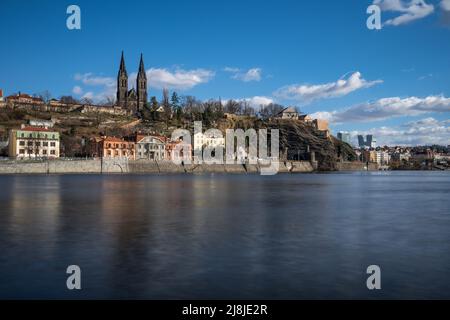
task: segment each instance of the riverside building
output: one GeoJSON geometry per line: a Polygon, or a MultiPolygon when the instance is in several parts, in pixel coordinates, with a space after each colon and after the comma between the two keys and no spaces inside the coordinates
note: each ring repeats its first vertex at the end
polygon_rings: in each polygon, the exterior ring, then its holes
{"type": "Polygon", "coordinates": [[[22,126],[21,129],[11,129],[9,137],[9,155],[11,158],[22,159],[31,158],[29,159],[48,158],[58,158],[60,155],[60,137],[59,133],[46,127],[42,127],[22,126]]]}

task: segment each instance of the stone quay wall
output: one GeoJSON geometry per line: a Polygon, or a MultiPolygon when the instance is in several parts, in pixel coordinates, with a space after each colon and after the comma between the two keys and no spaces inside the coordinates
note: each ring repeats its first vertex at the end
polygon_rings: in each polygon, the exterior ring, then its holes
{"type": "MultiPolygon", "coordinates": [[[[177,174],[181,173],[194,174],[205,174],[214,173],[233,174],[260,173],[262,166],[258,164],[215,164],[211,165],[203,164],[191,164],[177,165],[170,161],[137,160],[117,159],[103,159],[69,160],[55,159],[53,160],[12,160],[0,161],[0,174],[97,174],[120,173],[134,173],[138,174],[142,173],[157,174],[177,174]]],[[[279,173],[304,173],[313,172],[314,168],[309,161],[279,162],[279,173]]]]}

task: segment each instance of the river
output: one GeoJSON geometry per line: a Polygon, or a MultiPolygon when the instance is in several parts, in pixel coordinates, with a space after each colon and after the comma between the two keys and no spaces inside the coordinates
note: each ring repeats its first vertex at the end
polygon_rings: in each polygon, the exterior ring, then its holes
{"type": "Polygon", "coordinates": [[[403,299],[450,298],[450,172],[406,172],[358,172],[319,174],[281,174],[274,176],[238,175],[0,175],[0,298],[47,298],[227,299],[403,299]],[[67,290],[66,285],[66,267],[77,264],[81,269],[81,290],[67,290]],[[368,265],[378,265],[381,270],[381,290],[368,290],[366,285],[368,265]]]}

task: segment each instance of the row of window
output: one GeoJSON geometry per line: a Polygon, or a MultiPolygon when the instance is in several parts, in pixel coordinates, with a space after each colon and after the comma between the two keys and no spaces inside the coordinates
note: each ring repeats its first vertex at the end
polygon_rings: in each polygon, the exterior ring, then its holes
{"type": "MultiPolygon", "coordinates": [[[[122,152],[122,153],[118,151],[120,150],[115,150],[114,152],[114,156],[119,156],[121,155],[126,156],[130,155],[132,156],[134,155],[134,151],[129,151],[129,153],[126,151],[122,152]]],[[[113,154],[111,150],[108,150],[107,152],[107,156],[112,156],[113,154]]]]}
{"type": "Polygon", "coordinates": [[[138,147],[140,150],[145,149],[158,150],[162,150],[164,149],[164,145],[160,145],[152,144],[147,145],[139,144],[138,147]]]}
{"type": "MultiPolygon", "coordinates": [[[[39,141],[35,141],[33,144],[33,141],[28,141],[26,145],[29,146],[34,146],[32,145],[39,147],[41,146],[41,142],[39,141]]],[[[42,142],[42,146],[47,147],[49,146],[49,143],[47,141],[43,141],[45,142],[42,142]]],[[[25,146],[25,141],[19,141],[19,146],[25,146]]],[[[50,146],[53,147],[57,146],[56,145],[56,142],[50,142],[50,146]]]]}
{"type": "MultiPolygon", "coordinates": [[[[19,150],[19,154],[36,154],[39,155],[40,153],[38,152],[34,153],[32,150],[20,149],[19,150]]],[[[42,151],[42,155],[48,155],[47,150],[43,149],[42,151]]],[[[50,155],[56,155],[56,151],[54,150],[50,150],[50,155]]]]}
{"type": "Polygon", "coordinates": [[[118,143],[114,144],[109,143],[105,146],[107,146],[107,148],[133,148],[133,145],[127,146],[127,144],[116,144],[118,143]]]}
{"type": "MultiPolygon", "coordinates": [[[[37,138],[43,138],[48,139],[49,134],[37,134],[37,138]]],[[[52,139],[56,139],[56,135],[54,134],[52,134],[51,137],[52,139]]],[[[29,134],[28,135],[29,138],[33,138],[33,134],[31,133],[29,134]]],[[[23,133],[21,133],[21,138],[25,138],[25,134],[23,133]]]]}

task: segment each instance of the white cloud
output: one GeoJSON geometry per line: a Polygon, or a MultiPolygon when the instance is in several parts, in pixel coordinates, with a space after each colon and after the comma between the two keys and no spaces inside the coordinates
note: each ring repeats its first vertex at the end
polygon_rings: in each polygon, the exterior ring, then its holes
{"type": "Polygon", "coordinates": [[[81,95],[83,93],[83,89],[79,86],[74,86],[72,90],[72,93],[76,95],[81,95]]]}
{"type": "Polygon", "coordinates": [[[234,79],[240,80],[245,82],[256,81],[260,81],[261,79],[262,69],[260,68],[251,68],[253,69],[249,69],[247,72],[243,73],[239,73],[233,76],[234,79]]]}
{"type": "Polygon", "coordinates": [[[450,0],[442,0],[440,3],[440,7],[442,11],[441,20],[443,24],[449,26],[450,24],[450,0]]]}
{"type": "Polygon", "coordinates": [[[223,69],[225,70],[224,71],[234,74],[230,77],[233,79],[239,80],[244,82],[257,81],[257,82],[261,80],[262,76],[262,69],[260,68],[252,68],[246,71],[243,71],[238,68],[231,67],[227,67],[223,69]]]}
{"type": "Polygon", "coordinates": [[[82,96],[83,99],[87,99],[94,100],[96,97],[96,95],[91,91],[87,92],[82,96]]]}
{"type": "Polygon", "coordinates": [[[334,82],[324,84],[312,85],[300,85],[296,84],[283,87],[274,92],[274,96],[283,99],[300,101],[305,103],[309,103],[315,100],[334,98],[344,96],[352,92],[363,88],[367,88],[384,81],[380,80],[370,81],[363,79],[360,72],[355,72],[345,79],[345,76],[334,82]]]}
{"type": "Polygon", "coordinates": [[[423,114],[435,112],[435,113],[450,112],[450,99],[443,96],[429,96],[424,98],[412,97],[405,98],[393,97],[380,99],[376,101],[353,106],[345,109],[333,111],[316,112],[312,117],[322,118],[334,123],[357,122],[366,122],[383,120],[395,117],[406,116],[415,116],[423,114]]]}
{"type": "MultiPolygon", "coordinates": [[[[172,72],[166,69],[158,69],[152,68],[147,71],[148,84],[150,88],[155,88],[160,89],[165,88],[185,90],[186,89],[190,89],[199,84],[207,82],[214,77],[214,72],[205,69],[185,70],[178,69],[172,72]]],[[[88,90],[83,96],[83,98],[87,98],[97,102],[105,101],[109,98],[114,98],[116,94],[116,90],[117,86],[115,78],[109,77],[98,76],[92,73],[87,73],[83,74],[76,74],[74,78],[85,86],[90,87],[98,87],[98,90],[88,90]]],[[[132,73],[129,77],[129,89],[130,89],[136,86],[137,73],[132,73]]],[[[85,90],[79,86],[73,88],[73,94],[82,94],[85,90]]]]}
{"type": "Polygon", "coordinates": [[[427,4],[425,0],[408,0],[410,1],[402,0],[374,0],[373,4],[380,6],[382,11],[388,11],[398,13],[400,13],[400,15],[394,18],[388,20],[383,24],[387,25],[396,26],[409,23],[416,20],[424,18],[434,12],[434,6],[431,4],[427,4]]]}
{"type": "Polygon", "coordinates": [[[112,87],[116,86],[116,79],[109,77],[95,76],[94,74],[90,73],[86,73],[84,74],[76,74],[75,76],[75,80],[80,81],[85,85],[92,86],[101,86],[112,87]]]}
{"type": "Polygon", "coordinates": [[[450,0],[443,0],[440,2],[440,6],[442,10],[446,11],[450,11],[450,0]]]}
{"type": "Polygon", "coordinates": [[[223,70],[226,72],[234,73],[238,73],[240,70],[239,68],[231,67],[225,67],[223,70]]]}
{"type": "Polygon", "coordinates": [[[256,96],[249,98],[241,99],[238,101],[247,101],[253,108],[258,109],[262,106],[264,106],[274,102],[272,98],[267,97],[263,96],[256,96]]]}
{"type": "Polygon", "coordinates": [[[433,76],[433,74],[429,73],[431,74],[424,75],[419,77],[418,80],[424,80],[428,78],[432,78],[433,76]]]}
{"type": "MultiPolygon", "coordinates": [[[[209,82],[215,75],[214,71],[203,69],[198,69],[188,70],[176,69],[174,72],[164,68],[152,68],[147,71],[148,84],[150,88],[154,88],[161,89],[165,88],[174,89],[184,90],[191,89],[197,85],[209,82]]],[[[136,75],[134,72],[130,77],[130,79],[136,79],[136,75]]]]}
{"type": "Polygon", "coordinates": [[[387,127],[385,126],[364,131],[355,131],[351,133],[356,140],[356,135],[361,134],[373,134],[377,139],[378,145],[407,145],[411,146],[418,145],[431,145],[433,144],[448,145],[450,140],[450,123],[448,120],[440,121],[430,117],[416,121],[409,122],[402,125],[391,127],[387,127]]]}
{"type": "Polygon", "coordinates": [[[82,98],[91,100],[95,103],[103,102],[109,99],[114,99],[116,92],[116,79],[110,77],[98,76],[92,73],[86,73],[82,74],[76,74],[74,78],[77,81],[81,82],[84,86],[89,87],[96,87],[100,89],[94,90],[86,90],[79,86],[75,86],[72,90],[73,94],[79,95],[83,94],[82,98]]]}
{"type": "MultiPolygon", "coordinates": [[[[237,99],[233,99],[234,101],[241,102],[248,102],[250,106],[256,109],[257,110],[259,110],[261,106],[264,106],[275,102],[272,98],[264,96],[256,96],[252,97],[237,99]]],[[[222,104],[225,105],[230,99],[224,99],[223,101],[222,99],[222,104]]]]}

